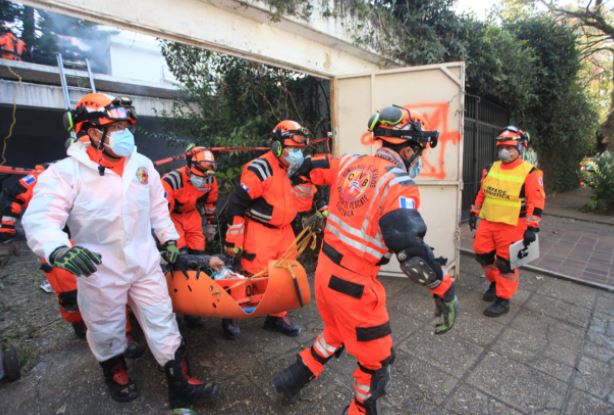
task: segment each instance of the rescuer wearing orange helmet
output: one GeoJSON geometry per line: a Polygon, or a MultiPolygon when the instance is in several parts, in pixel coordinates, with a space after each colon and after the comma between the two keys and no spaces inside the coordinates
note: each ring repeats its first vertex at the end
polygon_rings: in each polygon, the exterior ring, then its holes
{"type": "Polygon", "coordinates": [[[188,406],[209,400],[217,394],[218,385],[203,382],[191,376],[185,344],[178,329],[152,230],[163,246],[162,256],[170,263],[175,262],[179,254],[176,242],[178,235],[170,218],[161,180],[151,161],[136,151],[132,127],[137,123],[135,110],[129,97],[114,97],[100,93],[89,93],[77,103],[75,110],[65,114],[65,125],[81,138],[69,146],[66,158],[52,165],[41,175],[32,200],[22,220],[29,247],[53,266],[66,269],[78,277],[78,304],[87,328],[87,338],[90,349],[100,364],[109,393],[114,400],[124,403],[136,399],[139,393],[136,384],[130,379],[124,357],[126,343],[123,331],[126,316],[125,308],[128,303],[141,326],[153,356],[166,373],[170,408],[187,414],[188,406]],[[71,230],[72,243],[61,229],[67,224],[71,230]]]}
{"type": "Polygon", "coordinates": [[[373,156],[350,154],[337,158],[327,155],[319,155],[307,160],[299,170],[299,174],[307,175],[315,185],[330,185],[329,213],[315,276],[315,291],[316,301],[324,328],[310,347],[300,352],[296,362],[273,376],[274,387],[290,401],[297,399],[301,388],[321,374],[326,363],[334,356],[340,355],[344,349],[358,360],[358,367],[354,372],[354,399],[346,409],[346,414],[378,414],[377,401],[384,395],[389,378],[390,366],[394,359],[393,344],[384,288],[377,276],[380,266],[388,261],[392,252],[397,256],[402,270],[411,280],[429,288],[443,321],[436,326],[435,334],[446,333],[455,323],[458,307],[453,281],[440,264],[444,259],[434,257],[431,247],[425,243],[426,225],[418,211],[420,204],[420,194],[408,171],[417,164],[421,154],[429,145],[433,148],[437,144],[438,132],[429,130],[424,119],[408,108],[391,105],[372,115],[367,125],[373,139],[382,145],[373,156]]]}
{"type": "Polygon", "coordinates": [[[483,301],[494,302],[484,310],[484,316],[497,317],[508,312],[510,300],[517,290],[519,283],[519,269],[511,269],[509,253],[510,245],[522,239],[526,247],[536,240],[536,234],[539,230],[542,212],[545,206],[545,195],[542,171],[520,158],[521,149],[528,146],[529,134],[514,126],[509,126],[500,131],[496,139],[497,154],[499,161],[494,162],[488,171],[484,170],[479,192],[471,208],[469,225],[472,230],[476,229],[477,216],[481,219],[478,226],[473,245],[476,258],[483,268],[486,278],[490,283],[488,290],[483,295],[483,301]]]}
{"type": "Polygon", "coordinates": [[[213,153],[203,147],[191,145],[187,149],[186,166],[179,168],[164,175],[162,179],[171,214],[171,218],[179,235],[179,239],[177,245],[179,249],[186,248],[190,254],[205,254],[206,240],[210,241],[214,239],[217,232],[217,223],[215,214],[218,195],[218,185],[215,177],[216,165],[213,153]],[[206,238],[203,232],[202,216],[206,216],[206,238]]]}
{"type": "MultiPolygon", "coordinates": [[[[254,274],[266,268],[269,261],[280,258],[291,247],[295,237],[291,224],[297,213],[292,190],[292,184],[289,178],[301,165],[304,159],[303,150],[308,142],[308,133],[297,121],[283,120],[274,127],[270,151],[246,164],[243,169],[239,186],[231,194],[228,206],[228,218],[230,222],[226,234],[226,252],[233,257],[241,253],[241,267],[249,273],[254,274]]],[[[265,328],[278,331],[292,337],[299,335],[300,329],[290,322],[285,311],[266,317],[265,328]]]]}
{"type": "Polygon", "coordinates": [[[10,60],[21,61],[23,53],[26,51],[26,43],[20,39],[15,36],[7,25],[3,24],[0,28],[0,58],[10,60]]]}

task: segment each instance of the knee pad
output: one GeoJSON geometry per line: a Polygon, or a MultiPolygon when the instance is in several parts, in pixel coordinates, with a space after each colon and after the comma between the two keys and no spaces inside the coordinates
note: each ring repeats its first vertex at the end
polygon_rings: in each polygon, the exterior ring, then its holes
{"type": "Polygon", "coordinates": [[[496,266],[502,274],[508,274],[513,272],[512,268],[511,270],[511,265],[509,261],[505,259],[497,257],[495,264],[496,266]]]}
{"type": "Polygon", "coordinates": [[[491,252],[480,254],[476,253],[475,256],[476,259],[479,264],[485,266],[492,265],[495,261],[495,251],[491,251],[491,252]]]}
{"type": "Polygon", "coordinates": [[[382,361],[382,367],[377,370],[370,370],[358,364],[362,371],[371,374],[370,397],[364,401],[364,407],[367,415],[375,415],[379,414],[377,400],[386,395],[387,387],[391,377],[390,372],[391,365],[394,361],[395,357],[394,350],[391,350],[391,356],[382,361]]]}
{"type": "Polygon", "coordinates": [[[58,295],[59,303],[62,308],[68,311],[73,312],[78,311],[77,296],[77,290],[63,292],[58,295]]]}

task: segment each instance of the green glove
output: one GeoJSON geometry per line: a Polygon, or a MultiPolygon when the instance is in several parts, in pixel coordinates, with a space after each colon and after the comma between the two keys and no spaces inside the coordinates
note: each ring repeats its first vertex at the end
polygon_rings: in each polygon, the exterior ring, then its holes
{"type": "Polygon", "coordinates": [[[170,264],[174,264],[177,260],[180,254],[180,252],[176,245],[176,241],[172,240],[165,243],[163,251],[161,253],[162,257],[170,264]]]}
{"type": "Polygon", "coordinates": [[[459,306],[458,299],[455,294],[455,287],[453,283],[444,295],[444,298],[434,296],[434,300],[436,305],[435,315],[442,318],[441,323],[436,324],[434,334],[438,335],[443,334],[450,330],[454,325],[458,314],[459,306]]]}
{"type": "Polygon", "coordinates": [[[87,277],[94,273],[97,270],[96,265],[101,265],[101,255],[79,246],[70,247],[66,246],[61,246],[54,250],[50,256],[50,261],[53,266],[67,270],[78,277],[83,276],[87,277]]]}

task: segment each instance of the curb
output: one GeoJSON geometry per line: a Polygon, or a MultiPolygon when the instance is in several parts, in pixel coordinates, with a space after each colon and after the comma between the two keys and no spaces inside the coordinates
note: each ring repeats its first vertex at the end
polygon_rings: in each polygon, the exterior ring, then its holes
{"type": "MultiPolygon", "coordinates": [[[[560,279],[569,281],[594,288],[596,288],[611,292],[614,292],[614,286],[611,286],[595,282],[588,281],[564,274],[542,268],[534,266],[529,265],[525,265],[520,268],[554,277],[560,279]]],[[[471,250],[466,248],[461,247],[460,250],[461,254],[469,255],[473,255],[475,253],[471,250]]]]}
{"type": "Polygon", "coordinates": [[[588,218],[581,218],[576,216],[563,214],[559,213],[544,212],[543,215],[545,216],[549,216],[561,218],[570,219],[592,223],[614,226],[614,222],[612,222],[604,220],[588,218]]]}

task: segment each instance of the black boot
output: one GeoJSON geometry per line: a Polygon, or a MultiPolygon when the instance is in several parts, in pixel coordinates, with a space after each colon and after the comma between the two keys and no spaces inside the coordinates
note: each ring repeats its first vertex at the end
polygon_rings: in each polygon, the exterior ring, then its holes
{"type": "Polygon", "coordinates": [[[300,332],[300,328],[289,321],[288,317],[281,317],[267,316],[264,325],[265,329],[273,331],[277,331],[285,335],[290,337],[294,337],[298,336],[300,332]]]}
{"type": "Polygon", "coordinates": [[[232,340],[236,340],[240,333],[240,327],[238,321],[233,319],[222,319],[223,336],[227,339],[232,340]]]}
{"type": "Polygon", "coordinates": [[[129,378],[127,368],[123,354],[122,354],[100,363],[111,398],[118,402],[128,402],[137,398],[139,394],[135,383],[129,378]]]}
{"type": "Polygon", "coordinates": [[[492,317],[497,317],[503,315],[509,311],[509,300],[498,297],[496,297],[495,302],[485,309],[483,313],[485,316],[492,317]]]}
{"type": "Polygon", "coordinates": [[[76,336],[80,339],[85,339],[87,329],[83,321],[75,323],[72,323],[72,327],[76,336]]]}
{"type": "Polygon", "coordinates": [[[126,333],[126,338],[128,343],[126,349],[124,353],[125,357],[131,359],[135,359],[140,357],[144,354],[145,350],[145,346],[140,342],[134,332],[126,333]]]}
{"type": "Polygon", "coordinates": [[[196,316],[184,315],[184,321],[187,327],[190,328],[200,328],[204,327],[204,324],[201,317],[196,316]]]}
{"type": "Polygon", "coordinates": [[[482,297],[482,300],[487,302],[491,302],[495,300],[496,298],[496,287],[495,282],[491,282],[488,289],[485,291],[482,297]]]}
{"type": "Polygon", "coordinates": [[[186,408],[191,405],[203,403],[212,399],[218,394],[219,387],[216,383],[205,383],[191,376],[186,353],[185,345],[182,343],[175,353],[175,359],[166,363],[164,367],[167,379],[168,385],[169,403],[172,410],[186,408]]]}
{"type": "Polygon", "coordinates": [[[285,369],[275,374],[272,380],[274,386],[277,392],[283,394],[284,398],[291,402],[296,402],[299,398],[299,394],[301,389],[315,377],[309,369],[302,361],[299,356],[296,362],[285,369]]]}

